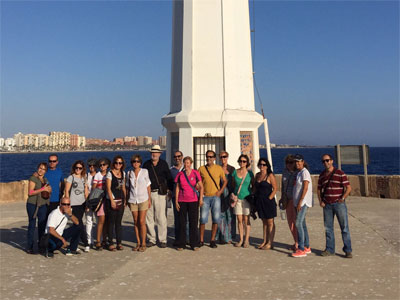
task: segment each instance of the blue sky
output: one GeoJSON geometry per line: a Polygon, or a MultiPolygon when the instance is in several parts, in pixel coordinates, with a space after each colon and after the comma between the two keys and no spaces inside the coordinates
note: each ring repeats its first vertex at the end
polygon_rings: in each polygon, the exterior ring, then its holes
{"type": "MultiPolygon", "coordinates": [[[[170,1],[1,1],[1,137],[8,137],[19,131],[26,133],[46,133],[54,130],[78,133],[87,137],[110,138],[128,135],[147,135],[155,137],[166,134],[159,120],[169,109],[170,82],[172,5],[170,1]]],[[[257,83],[269,125],[271,142],[276,143],[322,145],[329,144],[368,144],[372,146],[399,146],[399,1],[254,1],[255,13],[255,69],[257,83]]],[[[257,110],[260,111],[259,100],[255,98],[257,110]]],[[[249,3],[252,17],[253,0],[249,3]]]]}

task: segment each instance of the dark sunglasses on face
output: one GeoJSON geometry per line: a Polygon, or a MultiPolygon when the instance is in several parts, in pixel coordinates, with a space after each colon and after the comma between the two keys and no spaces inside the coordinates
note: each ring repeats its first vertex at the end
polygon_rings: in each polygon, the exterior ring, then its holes
{"type": "Polygon", "coordinates": [[[100,167],[107,166],[107,164],[103,163],[99,165],[100,167]]]}
{"type": "Polygon", "coordinates": [[[141,163],[141,161],[139,160],[135,160],[131,161],[131,163],[141,163]]]}
{"type": "Polygon", "coordinates": [[[75,170],[82,170],[84,168],[80,167],[75,167],[75,170]]]}
{"type": "Polygon", "coordinates": [[[123,162],[116,162],[113,164],[122,165],[123,165],[123,162]]]}
{"type": "Polygon", "coordinates": [[[183,156],[181,155],[176,155],[178,156],[174,156],[174,158],[179,158],[183,156]]]}
{"type": "Polygon", "coordinates": [[[49,163],[56,163],[58,161],[56,160],[48,160],[49,163]]]}
{"type": "Polygon", "coordinates": [[[215,158],[215,156],[206,156],[206,158],[215,158]]]}
{"type": "Polygon", "coordinates": [[[267,166],[267,164],[263,163],[261,163],[257,166],[267,166]]]}
{"type": "Polygon", "coordinates": [[[220,159],[227,158],[229,157],[226,155],[222,155],[224,156],[220,156],[220,159]]]}
{"type": "Polygon", "coordinates": [[[323,162],[321,163],[325,163],[330,161],[330,159],[326,159],[321,161],[323,162]]]}
{"type": "Polygon", "coordinates": [[[243,163],[247,163],[247,161],[245,160],[241,160],[238,162],[243,163]]]}
{"type": "Polygon", "coordinates": [[[70,203],[61,203],[62,206],[70,206],[70,203]]]}

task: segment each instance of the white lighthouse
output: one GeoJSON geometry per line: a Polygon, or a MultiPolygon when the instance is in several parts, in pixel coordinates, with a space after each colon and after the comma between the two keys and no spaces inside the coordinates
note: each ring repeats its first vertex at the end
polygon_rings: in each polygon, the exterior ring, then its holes
{"type": "Polygon", "coordinates": [[[218,152],[222,150],[228,151],[230,155],[230,164],[237,166],[236,161],[241,153],[248,154],[253,161],[253,170],[259,156],[258,128],[263,121],[262,116],[255,111],[253,84],[250,27],[248,0],[174,0],[173,5],[173,31],[170,112],[162,117],[162,125],[167,128],[167,161],[171,164],[171,158],[175,150],[179,149],[186,155],[193,157],[196,168],[205,163],[205,152],[210,149],[218,152]]]}

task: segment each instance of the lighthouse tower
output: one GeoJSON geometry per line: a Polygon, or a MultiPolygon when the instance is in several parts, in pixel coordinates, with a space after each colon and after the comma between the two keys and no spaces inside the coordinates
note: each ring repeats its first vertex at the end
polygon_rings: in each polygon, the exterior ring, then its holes
{"type": "Polygon", "coordinates": [[[258,128],[263,120],[262,116],[255,112],[252,69],[250,26],[248,0],[174,0],[173,5],[172,68],[171,79],[170,112],[162,117],[162,125],[167,128],[167,161],[171,163],[174,151],[180,149],[184,155],[193,157],[195,169],[205,163],[205,152],[210,149],[218,153],[222,150],[228,151],[230,155],[230,164],[237,166],[236,161],[240,154],[248,154],[252,161],[252,166],[254,170],[259,156],[258,128]]]}

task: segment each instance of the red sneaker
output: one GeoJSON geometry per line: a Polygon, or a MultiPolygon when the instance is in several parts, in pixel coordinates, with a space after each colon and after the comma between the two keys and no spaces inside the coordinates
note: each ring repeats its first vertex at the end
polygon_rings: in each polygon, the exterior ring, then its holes
{"type": "Polygon", "coordinates": [[[306,257],[306,255],[307,255],[305,251],[298,249],[296,252],[291,254],[292,257],[306,257]]]}
{"type": "Polygon", "coordinates": [[[306,254],[310,254],[312,252],[310,247],[304,247],[304,250],[306,254]]]}

